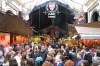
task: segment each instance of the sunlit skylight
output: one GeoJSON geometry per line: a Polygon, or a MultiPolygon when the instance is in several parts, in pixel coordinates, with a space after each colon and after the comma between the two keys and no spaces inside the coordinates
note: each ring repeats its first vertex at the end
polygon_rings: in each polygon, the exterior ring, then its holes
{"type": "MultiPolygon", "coordinates": [[[[28,15],[33,8],[48,1],[51,1],[49,0],[19,0],[23,2],[22,6],[24,7],[23,10],[26,15],[28,15]]],[[[88,0],[56,0],[65,4],[67,4],[71,7],[70,8],[78,10],[83,10],[84,8],[83,7],[84,3],[88,0]]]]}
{"type": "MultiPolygon", "coordinates": [[[[23,6],[25,6],[25,7],[30,9],[34,8],[34,7],[44,3],[47,1],[51,1],[49,0],[20,0],[23,2],[23,6]]],[[[71,1],[77,4],[82,4],[83,5],[87,0],[56,0],[59,1],[65,4],[69,4],[70,1],[71,1]]],[[[70,6],[71,5],[74,3],[71,4],[70,2],[70,6]]]]}

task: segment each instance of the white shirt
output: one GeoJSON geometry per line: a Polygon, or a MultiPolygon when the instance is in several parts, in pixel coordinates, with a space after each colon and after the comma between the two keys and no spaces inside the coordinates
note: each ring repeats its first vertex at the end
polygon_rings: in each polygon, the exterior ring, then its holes
{"type": "Polygon", "coordinates": [[[2,66],[9,66],[9,62],[5,63],[3,63],[2,66]]]}
{"type": "Polygon", "coordinates": [[[55,61],[57,64],[58,66],[59,62],[59,59],[61,55],[56,55],[55,57],[55,61]]]}
{"type": "Polygon", "coordinates": [[[21,58],[18,56],[13,57],[15,58],[18,64],[18,66],[22,66],[20,65],[21,61],[21,58]]]}

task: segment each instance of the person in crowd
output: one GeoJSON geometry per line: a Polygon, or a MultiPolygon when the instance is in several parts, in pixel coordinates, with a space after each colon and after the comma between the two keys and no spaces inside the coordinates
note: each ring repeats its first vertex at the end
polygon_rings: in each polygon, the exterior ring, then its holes
{"type": "Polygon", "coordinates": [[[63,45],[62,46],[61,44],[61,49],[64,53],[65,49],[63,45]]]}
{"type": "Polygon", "coordinates": [[[55,48],[57,49],[61,48],[60,44],[61,43],[57,42],[54,44],[56,45],[55,48]]]}
{"type": "Polygon", "coordinates": [[[18,45],[14,44],[13,46],[13,50],[15,53],[17,48],[15,47],[18,45]]]}
{"type": "Polygon", "coordinates": [[[4,47],[1,43],[0,46],[0,50],[2,50],[4,54],[4,48],[4,47]]]}
{"type": "Polygon", "coordinates": [[[10,50],[7,52],[12,52],[13,50],[12,46],[9,46],[8,50],[10,50]]]}
{"type": "Polygon", "coordinates": [[[18,43],[16,47],[21,49],[20,43],[19,45],[18,43]]]}
{"type": "Polygon", "coordinates": [[[89,62],[87,60],[83,60],[81,64],[81,66],[90,66],[89,62]]]}
{"type": "Polygon", "coordinates": [[[85,54],[86,53],[85,48],[87,47],[83,46],[82,50],[80,51],[85,54]]]}
{"type": "Polygon", "coordinates": [[[3,51],[4,50],[0,49],[0,66],[2,66],[3,61],[4,61],[3,51]]]}
{"type": "Polygon", "coordinates": [[[53,66],[51,62],[47,61],[45,61],[42,66],[53,66]]]}
{"type": "Polygon", "coordinates": [[[93,58],[96,54],[96,51],[93,47],[92,49],[91,47],[90,52],[93,58]]]}
{"type": "Polygon", "coordinates": [[[100,65],[100,50],[97,50],[96,54],[93,58],[93,63],[95,63],[99,65],[100,65]]]}
{"type": "Polygon", "coordinates": [[[20,46],[21,50],[24,49],[24,45],[26,45],[22,42],[20,46]]]}
{"type": "Polygon", "coordinates": [[[72,59],[76,64],[77,57],[76,48],[72,48],[70,54],[72,55],[72,59]]]}
{"type": "Polygon", "coordinates": [[[77,53],[77,57],[78,59],[75,66],[81,66],[82,61],[84,60],[83,55],[83,53],[81,51],[77,53]]]}
{"type": "Polygon", "coordinates": [[[39,55],[38,50],[36,47],[33,47],[33,50],[30,55],[31,58],[36,59],[36,56],[35,56],[37,52],[39,55]]]}
{"type": "Polygon", "coordinates": [[[44,62],[47,56],[48,52],[43,44],[41,47],[41,50],[39,52],[40,55],[43,59],[44,62]]]}
{"type": "Polygon", "coordinates": [[[51,42],[51,46],[54,50],[55,46],[55,43],[53,42],[51,42]]]}
{"type": "Polygon", "coordinates": [[[56,54],[56,53],[55,49],[51,49],[53,50],[49,52],[48,50],[48,54],[52,55],[53,56],[57,55],[56,54]]]}
{"type": "Polygon", "coordinates": [[[58,66],[63,66],[64,65],[65,57],[64,56],[60,56],[59,61],[59,62],[58,66]]]}
{"type": "Polygon", "coordinates": [[[38,54],[35,54],[36,58],[35,61],[35,66],[41,66],[43,63],[43,58],[39,55],[41,54],[36,53],[38,54]]]}
{"type": "Polygon", "coordinates": [[[100,66],[100,63],[93,62],[91,66],[100,66]]]}
{"type": "Polygon", "coordinates": [[[68,59],[72,60],[73,59],[71,54],[69,53],[69,49],[66,49],[64,54],[63,55],[65,58],[65,60],[70,60],[68,59]]]}
{"type": "Polygon", "coordinates": [[[7,53],[4,59],[2,66],[9,66],[9,59],[11,58],[11,54],[9,53],[7,53]]]}
{"type": "Polygon", "coordinates": [[[42,42],[39,42],[38,46],[38,50],[41,50],[41,44],[40,43],[42,42]]]}
{"type": "Polygon", "coordinates": [[[11,54],[11,57],[14,57],[15,55],[15,50],[14,52],[12,46],[9,46],[9,50],[8,48],[9,51],[7,52],[11,54]]]}
{"type": "Polygon", "coordinates": [[[9,61],[9,66],[18,66],[18,64],[15,58],[10,58],[9,61]]]}
{"type": "Polygon", "coordinates": [[[58,45],[60,49],[62,45],[62,41],[58,41],[58,45]]]}
{"type": "Polygon", "coordinates": [[[62,41],[61,44],[60,48],[63,50],[67,47],[66,46],[62,41]]]}
{"type": "Polygon", "coordinates": [[[53,61],[53,55],[49,54],[47,54],[46,62],[47,61],[48,61],[52,63],[53,61]]]}
{"type": "Polygon", "coordinates": [[[33,41],[31,44],[32,48],[35,46],[33,41]]]}
{"type": "Polygon", "coordinates": [[[71,60],[67,60],[64,64],[64,66],[74,66],[76,64],[71,60]]]}
{"type": "Polygon", "coordinates": [[[83,47],[84,43],[79,42],[78,46],[81,50],[83,47]]]}
{"type": "Polygon", "coordinates": [[[57,53],[55,57],[55,61],[57,64],[58,66],[59,63],[59,59],[61,55],[62,57],[63,53],[61,49],[57,49],[57,53]]]}
{"type": "Polygon", "coordinates": [[[51,52],[53,49],[50,44],[48,47],[48,52],[51,52]]]}
{"type": "Polygon", "coordinates": [[[84,55],[84,60],[86,60],[90,63],[88,64],[92,64],[92,56],[90,52],[88,47],[85,48],[86,53],[84,55]]]}
{"type": "Polygon", "coordinates": [[[25,48],[26,53],[29,54],[30,54],[31,49],[29,45],[26,45],[25,48]]]}
{"type": "Polygon", "coordinates": [[[11,45],[5,45],[4,48],[4,56],[6,56],[6,55],[9,51],[9,46],[11,45]]]}
{"type": "Polygon", "coordinates": [[[18,64],[18,66],[21,66],[20,62],[21,64],[21,53],[20,48],[18,52],[17,50],[15,57],[14,57],[16,60],[18,64]]]}
{"type": "Polygon", "coordinates": [[[47,56],[46,61],[47,61],[51,62],[53,66],[57,66],[57,64],[55,62],[53,57],[55,57],[51,54],[47,54],[47,56]]]}
{"type": "MultiPolygon", "coordinates": [[[[65,44],[65,49],[68,49],[69,47],[68,43],[65,44]]],[[[65,41],[66,43],[66,40],[65,41]]]]}
{"type": "Polygon", "coordinates": [[[26,66],[35,66],[35,63],[33,58],[29,58],[28,60],[27,58],[27,62],[26,66]]]}
{"type": "Polygon", "coordinates": [[[11,53],[10,51],[11,57],[14,57],[16,52],[12,51],[11,53]]]}
{"type": "Polygon", "coordinates": [[[21,66],[26,66],[27,63],[27,59],[30,59],[28,58],[27,57],[27,54],[22,54],[21,62],[21,66]]]}
{"type": "Polygon", "coordinates": [[[17,50],[21,49],[21,48],[19,44],[15,44],[13,48],[13,51],[17,52],[17,50]]]}

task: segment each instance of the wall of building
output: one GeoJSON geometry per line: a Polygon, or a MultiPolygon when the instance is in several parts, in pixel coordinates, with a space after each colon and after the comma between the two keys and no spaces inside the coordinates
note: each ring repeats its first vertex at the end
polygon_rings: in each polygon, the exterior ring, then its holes
{"type": "Polygon", "coordinates": [[[12,13],[15,15],[18,15],[19,13],[20,10],[21,12],[22,3],[20,1],[16,0],[0,0],[1,4],[0,4],[3,12],[5,12],[9,10],[13,12],[12,13]]]}
{"type": "Polygon", "coordinates": [[[1,11],[2,4],[2,0],[0,0],[0,9],[1,11]]]}
{"type": "Polygon", "coordinates": [[[100,9],[100,1],[98,0],[88,0],[85,5],[86,5],[88,14],[88,23],[93,22],[93,18],[92,20],[93,14],[96,10],[99,15],[100,15],[99,11],[100,9]]]}

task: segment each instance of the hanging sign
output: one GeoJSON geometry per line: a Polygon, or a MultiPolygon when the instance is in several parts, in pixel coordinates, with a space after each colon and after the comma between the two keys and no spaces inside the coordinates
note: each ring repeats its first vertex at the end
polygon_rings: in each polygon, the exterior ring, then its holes
{"type": "Polygon", "coordinates": [[[46,7],[46,9],[48,13],[48,18],[55,18],[57,16],[55,16],[58,9],[58,4],[57,6],[56,2],[52,1],[48,3],[46,7]]]}

